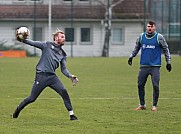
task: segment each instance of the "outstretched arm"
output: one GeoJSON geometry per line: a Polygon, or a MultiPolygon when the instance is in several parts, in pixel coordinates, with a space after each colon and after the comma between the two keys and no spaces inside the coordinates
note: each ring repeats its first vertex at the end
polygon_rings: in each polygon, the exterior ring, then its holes
{"type": "Polygon", "coordinates": [[[21,42],[22,42],[31,46],[35,46],[34,47],[42,49],[42,48],[46,46],[46,42],[36,41],[34,41],[26,38],[28,37],[30,32],[28,28],[25,28],[21,27],[21,28],[16,29],[16,39],[21,42]],[[21,30],[23,29],[23,33],[21,30]],[[24,31],[24,29],[26,29],[26,31],[24,31]],[[20,33],[19,31],[20,29],[20,33]]]}
{"type": "Polygon", "coordinates": [[[46,46],[46,42],[37,41],[29,40],[31,39],[27,39],[23,40],[23,43],[30,45],[30,46],[34,46],[34,47],[42,49],[42,48],[46,46]]]}

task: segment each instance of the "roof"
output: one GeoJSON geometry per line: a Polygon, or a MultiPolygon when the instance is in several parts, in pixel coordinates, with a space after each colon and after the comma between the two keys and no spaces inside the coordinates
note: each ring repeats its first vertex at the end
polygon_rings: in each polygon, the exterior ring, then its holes
{"type": "MultiPolygon", "coordinates": [[[[69,19],[72,17],[75,19],[104,19],[106,8],[105,10],[105,6],[101,5],[74,5],[72,9],[70,5],[52,5],[52,19],[58,20],[61,19],[69,19]]],[[[48,5],[36,5],[36,9],[34,5],[0,5],[0,18],[1,20],[6,19],[4,20],[11,19],[31,19],[29,20],[34,19],[34,15],[36,12],[36,18],[39,19],[48,19],[48,5]]],[[[115,19],[139,19],[144,17],[144,0],[124,0],[123,2],[115,6],[112,10],[112,18],[115,19]]]]}
{"type": "Polygon", "coordinates": [[[122,19],[120,18],[135,19],[144,18],[144,0],[124,0],[123,2],[114,7],[112,13],[113,11],[113,18],[115,18],[122,19]]]}

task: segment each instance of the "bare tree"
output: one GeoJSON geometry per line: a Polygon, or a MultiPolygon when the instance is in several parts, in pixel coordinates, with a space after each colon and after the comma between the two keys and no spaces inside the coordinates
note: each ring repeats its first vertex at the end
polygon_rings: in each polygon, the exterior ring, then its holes
{"type": "Polygon", "coordinates": [[[102,1],[98,0],[95,0],[98,2],[102,5],[105,6],[106,11],[105,14],[104,26],[105,28],[105,35],[103,48],[102,52],[102,56],[105,57],[109,57],[109,50],[110,42],[111,32],[111,28],[112,12],[112,8],[124,1],[125,0],[117,0],[115,3],[114,0],[107,0],[107,2],[105,5],[102,1]]]}

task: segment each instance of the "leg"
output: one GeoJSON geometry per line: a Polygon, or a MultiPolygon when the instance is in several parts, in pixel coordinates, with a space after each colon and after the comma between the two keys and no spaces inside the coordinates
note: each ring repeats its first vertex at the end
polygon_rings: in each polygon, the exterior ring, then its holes
{"type": "Polygon", "coordinates": [[[153,88],[153,106],[157,106],[157,104],[159,96],[159,88],[160,74],[160,67],[154,67],[151,72],[151,76],[153,88]]]}
{"type": "Polygon", "coordinates": [[[70,99],[69,95],[67,91],[62,83],[56,75],[51,81],[52,81],[52,84],[49,86],[58,93],[62,98],[64,102],[64,104],[65,106],[68,111],[72,111],[73,110],[70,99]]]}
{"type": "Polygon", "coordinates": [[[30,96],[24,99],[18,106],[15,111],[13,115],[13,118],[17,118],[21,110],[26,106],[31,103],[35,101],[40,94],[46,86],[46,84],[45,86],[46,82],[44,82],[44,78],[45,79],[42,75],[36,74],[36,77],[34,82],[33,85],[30,96]]]}
{"type": "Polygon", "coordinates": [[[140,70],[138,76],[138,92],[140,103],[140,105],[144,106],[145,104],[145,86],[149,73],[148,69],[150,68],[140,68],[140,70]]]}
{"type": "Polygon", "coordinates": [[[53,89],[63,98],[64,104],[70,115],[70,120],[78,120],[78,118],[74,115],[73,110],[71,103],[70,98],[67,91],[64,87],[62,83],[56,75],[52,80],[52,84],[50,84],[50,87],[53,89]]]}

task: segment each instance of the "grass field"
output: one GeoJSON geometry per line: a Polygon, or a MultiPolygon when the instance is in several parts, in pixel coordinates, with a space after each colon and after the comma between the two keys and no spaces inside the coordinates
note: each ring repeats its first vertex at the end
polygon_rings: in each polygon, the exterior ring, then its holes
{"type": "Polygon", "coordinates": [[[21,113],[18,119],[12,119],[11,115],[14,111],[16,107],[23,99],[29,95],[35,74],[35,68],[38,58],[34,58],[0,59],[0,133],[5,134],[85,134],[154,134],[180,134],[181,130],[181,57],[172,57],[172,63],[173,69],[170,73],[166,71],[164,57],[163,60],[163,65],[161,69],[160,96],[157,113],[150,110],[152,105],[152,86],[150,76],[146,85],[146,100],[147,110],[143,111],[136,111],[134,110],[139,104],[137,92],[137,76],[139,68],[139,59],[138,57],[133,60],[133,66],[127,66],[127,58],[67,58],[67,66],[72,73],[78,76],[80,83],[76,86],[72,86],[70,80],[62,75],[59,69],[57,69],[57,74],[63,82],[69,93],[71,98],[75,113],[78,117],[80,121],[70,121],[68,113],[65,108],[62,101],[56,93],[49,88],[46,88],[35,102],[27,106],[21,113]]]}

